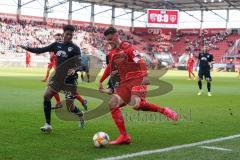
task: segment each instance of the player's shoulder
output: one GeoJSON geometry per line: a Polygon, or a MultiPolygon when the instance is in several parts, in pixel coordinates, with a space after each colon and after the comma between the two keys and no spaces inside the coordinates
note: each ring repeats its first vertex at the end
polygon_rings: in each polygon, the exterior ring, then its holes
{"type": "Polygon", "coordinates": [[[58,44],[58,42],[54,42],[49,45],[53,46],[57,46],[58,44]]]}
{"type": "Polygon", "coordinates": [[[80,47],[75,43],[71,43],[73,47],[80,50],[80,47]]]}
{"type": "Polygon", "coordinates": [[[126,50],[133,47],[132,44],[126,41],[124,41],[123,43],[122,41],[120,48],[124,50],[126,50]]]}

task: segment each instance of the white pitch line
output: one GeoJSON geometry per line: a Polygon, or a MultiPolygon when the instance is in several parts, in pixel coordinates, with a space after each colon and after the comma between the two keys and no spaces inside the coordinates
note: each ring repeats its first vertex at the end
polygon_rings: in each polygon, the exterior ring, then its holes
{"type": "Polygon", "coordinates": [[[200,146],[201,148],[213,150],[226,151],[232,151],[232,149],[221,148],[219,147],[215,147],[211,146],[213,147],[207,146],[200,146]]]}
{"type": "Polygon", "coordinates": [[[147,150],[139,152],[134,153],[130,153],[118,156],[113,157],[109,157],[98,159],[99,160],[120,160],[135,157],[147,155],[152,154],[167,152],[180,149],[193,147],[195,146],[208,144],[212,143],[219,142],[227,140],[230,140],[236,138],[240,138],[240,134],[236,135],[226,137],[223,137],[215,139],[207,140],[199,142],[188,144],[174,146],[166,148],[159,149],[153,150],[147,150]]]}

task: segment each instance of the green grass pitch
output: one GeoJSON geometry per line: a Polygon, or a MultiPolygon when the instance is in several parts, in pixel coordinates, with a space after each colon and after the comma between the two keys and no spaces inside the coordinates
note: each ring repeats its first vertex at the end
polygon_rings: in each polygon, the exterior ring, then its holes
{"type": "MultiPolygon", "coordinates": [[[[71,122],[60,120],[53,112],[52,117],[52,123],[55,130],[50,134],[42,134],[39,129],[44,123],[43,110],[42,104],[43,94],[46,84],[39,81],[45,76],[45,69],[5,68],[0,68],[0,160],[24,160],[28,159],[37,160],[86,160],[103,158],[122,155],[141,151],[159,149],[178,145],[187,144],[222,137],[239,134],[240,132],[240,78],[238,78],[236,73],[213,73],[213,86],[212,97],[208,97],[206,93],[206,82],[203,83],[204,92],[202,96],[196,96],[198,89],[196,80],[188,81],[186,72],[180,71],[170,71],[162,78],[173,85],[173,90],[167,94],[157,97],[148,98],[150,102],[164,106],[169,106],[182,114],[184,118],[176,124],[163,119],[151,120],[128,118],[126,123],[127,129],[133,140],[131,145],[110,146],[100,149],[95,148],[92,143],[92,138],[95,133],[99,131],[103,131],[109,134],[111,139],[118,137],[118,132],[109,114],[97,119],[92,120],[87,122],[84,129],[80,129],[76,121],[71,122]]],[[[132,159],[140,159],[189,160],[226,160],[224,159],[238,160],[240,156],[240,138],[206,145],[231,149],[232,151],[223,151],[203,149],[198,146],[157,154],[153,154],[131,158],[132,159]]],[[[128,107],[124,108],[124,115],[136,115],[145,117],[153,113],[145,113],[141,112],[137,113],[128,107]]],[[[95,108],[98,102],[90,97],[86,97],[89,101],[89,108],[95,108]]],[[[91,85],[91,88],[97,88],[97,82],[91,85]]],[[[153,116],[158,116],[155,112],[153,116]]]]}

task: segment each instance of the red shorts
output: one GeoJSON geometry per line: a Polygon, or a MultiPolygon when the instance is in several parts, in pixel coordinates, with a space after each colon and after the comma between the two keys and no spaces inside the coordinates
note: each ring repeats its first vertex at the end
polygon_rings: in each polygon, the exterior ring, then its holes
{"type": "Polygon", "coordinates": [[[50,69],[55,68],[55,63],[48,63],[48,69],[50,69]]]}
{"type": "Polygon", "coordinates": [[[125,103],[128,104],[130,102],[131,98],[132,95],[136,95],[140,97],[141,99],[145,99],[147,91],[147,87],[146,85],[142,85],[142,78],[137,78],[139,79],[135,79],[129,80],[123,83],[119,83],[121,84],[116,88],[116,94],[120,96],[125,103]]]}

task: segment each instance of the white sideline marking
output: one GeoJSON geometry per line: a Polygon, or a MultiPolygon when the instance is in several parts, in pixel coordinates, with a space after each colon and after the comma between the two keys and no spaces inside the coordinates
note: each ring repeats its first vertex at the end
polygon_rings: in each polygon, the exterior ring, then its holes
{"type": "Polygon", "coordinates": [[[180,149],[193,147],[195,146],[208,144],[216,142],[222,142],[220,141],[230,140],[235,138],[239,138],[240,136],[240,134],[235,135],[226,137],[224,137],[215,139],[207,140],[199,142],[188,144],[174,146],[166,148],[159,149],[153,150],[147,150],[139,152],[134,153],[130,153],[118,156],[112,157],[102,158],[97,160],[120,160],[135,157],[147,155],[151,154],[167,152],[180,149]]]}
{"type": "Polygon", "coordinates": [[[200,146],[201,148],[214,150],[225,151],[232,151],[232,149],[221,148],[217,147],[204,146],[200,146]]]}

